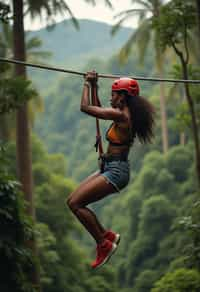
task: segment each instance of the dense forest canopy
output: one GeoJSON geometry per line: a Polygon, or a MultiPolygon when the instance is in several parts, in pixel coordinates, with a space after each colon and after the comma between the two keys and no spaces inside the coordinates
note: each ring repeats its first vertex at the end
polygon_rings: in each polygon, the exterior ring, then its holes
{"type": "MultiPolygon", "coordinates": [[[[122,192],[114,194],[90,206],[104,225],[120,233],[122,238],[117,253],[102,269],[95,273],[90,268],[90,263],[95,255],[94,241],[74,217],[64,203],[69,195],[83,179],[98,168],[97,157],[94,146],[95,140],[95,119],[80,112],[80,103],[83,81],[81,77],[33,69],[28,69],[26,74],[20,77],[19,72],[10,65],[0,63],[0,202],[1,231],[0,248],[0,267],[1,271],[0,290],[7,292],[37,291],[54,292],[70,291],[123,292],[171,292],[200,291],[200,234],[199,223],[200,215],[198,159],[198,141],[200,120],[199,111],[200,102],[199,85],[165,84],[164,89],[159,83],[140,81],[141,94],[154,104],[156,111],[155,137],[152,144],[142,145],[136,140],[130,152],[131,179],[129,184],[122,192]],[[34,184],[32,202],[35,209],[35,218],[28,213],[31,203],[20,185],[18,148],[24,149],[21,144],[17,144],[21,131],[15,116],[20,117],[19,110],[23,109],[27,105],[32,157],[31,164],[34,184]],[[35,254],[34,242],[38,244],[35,254]],[[164,99],[159,98],[164,92],[164,99]],[[165,128],[162,122],[166,119],[165,128]]],[[[200,28],[199,1],[155,1],[136,1],[145,6],[134,12],[141,13],[138,29],[123,28],[112,37],[111,32],[113,28],[106,24],[83,19],[79,22],[80,30],[76,30],[68,20],[55,25],[49,30],[44,29],[33,32],[26,32],[24,41],[27,59],[34,61],[74,68],[85,72],[92,69],[102,73],[119,74],[123,76],[153,76],[196,79],[200,79],[199,64],[200,28]],[[153,13],[145,15],[142,11],[146,7],[153,13]],[[96,38],[89,38],[92,34],[96,38]]],[[[0,1],[0,53],[1,58],[14,56],[12,21],[8,22],[12,11],[0,1]]],[[[99,96],[103,105],[108,107],[112,81],[99,78],[99,96]]],[[[104,148],[106,147],[105,132],[111,121],[101,121],[104,148]]],[[[128,17],[128,11],[123,15],[128,17]]]]}

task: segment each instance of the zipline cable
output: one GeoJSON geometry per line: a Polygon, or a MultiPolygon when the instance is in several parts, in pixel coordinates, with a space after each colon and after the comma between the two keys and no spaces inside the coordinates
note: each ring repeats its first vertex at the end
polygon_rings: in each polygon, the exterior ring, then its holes
{"type": "MultiPolygon", "coordinates": [[[[36,68],[54,71],[66,73],[79,75],[83,76],[87,73],[72,70],[61,68],[44,65],[30,63],[18,60],[4,58],[0,57],[0,62],[3,62],[17,64],[23,65],[36,68]]],[[[187,83],[200,84],[200,80],[194,80],[174,79],[168,79],[156,78],[148,77],[130,76],[126,76],[137,80],[149,81],[162,82],[185,83],[187,83]]],[[[99,77],[104,78],[116,79],[117,78],[123,77],[125,75],[120,75],[102,74],[98,74],[99,77]]]]}

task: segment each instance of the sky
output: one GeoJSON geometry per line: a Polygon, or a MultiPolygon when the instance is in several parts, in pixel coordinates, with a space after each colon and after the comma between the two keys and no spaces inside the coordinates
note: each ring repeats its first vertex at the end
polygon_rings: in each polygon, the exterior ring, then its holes
{"type": "MultiPolygon", "coordinates": [[[[115,24],[117,21],[117,19],[114,19],[114,16],[122,11],[132,8],[133,8],[133,5],[131,0],[111,0],[114,8],[113,12],[109,7],[108,8],[105,4],[104,0],[96,0],[97,3],[96,6],[92,6],[92,5],[87,3],[83,0],[68,0],[66,1],[76,18],[81,19],[88,19],[95,20],[108,23],[111,24],[115,24]]],[[[25,29],[28,30],[36,30],[45,26],[45,22],[41,22],[39,18],[34,21],[30,21],[30,19],[26,17],[25,22],[25,29]]],[[[137,26],[137,19],[131,18],[130,20],[126,22],[123,26],[129,27],[133,28],[137,26]]],[[[65,17],[60,17],[60,16],[56,18],[56,22],[58,22],[69,17],[66,12],[65,17]]]]}

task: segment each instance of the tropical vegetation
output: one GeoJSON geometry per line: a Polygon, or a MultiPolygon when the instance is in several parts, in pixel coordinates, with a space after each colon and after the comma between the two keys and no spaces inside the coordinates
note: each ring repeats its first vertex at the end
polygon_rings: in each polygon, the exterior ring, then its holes
{"type": "MultiPolygon", "coordinates": [[[[131,179],[128,187],[118,194],[114,194],[91,206],[105,227],[120,232],[122,238],[117,252],[106,265],[97,271],[91,270],[90,263],[95,257],[95,242],[66,206],[65,200],[82,179],[97,169],[97,155],[93,146],[95,141],[95,120],[80,112],[80,95],[83,81],[79,77],[59,76],[47,88],[44,77],[39,79],[36,73],[31,71],[27,74],[23,66],[14,68],[15,78],[13,76],[13,66],[1,63],[0,100],[0,136],[1,140],[0,153],[0,268],[1,272],[0,290],[6,292],[34,292],[38,291],[53,292],[69,291],[74,292],[117,292],[168,292],[198,292],[200,288],[200,252],[199,147],[199,131],[200,117],[199,112],[200,100],[198,84],[172,85],[166,84],[166,114],[168,129],[168,146],[163,153],[162,119],[160,112],[160,84],[140,81],[141,93],[153,103],[157,111],[154,143],[141,146],[137,140],[130,152],[131,179]],[[34,107],[34,101],[43,99],[43,111],[39,111],[40,107],[34,107]],[[184,131],[184,141],[180,138],[184,131]]],[[[132,41],[132,48],[124,65],[120,62],[117,52],[107,58],[91,54],[90,60],[78,69],[85,71],[95,68],[97,72],[116,73],[123,75],[155,75],[155,46],[158,50],[165,74],[175,78],[200,79],[198,50],[192,52],[187,44],[193,47],[199,47],[199,25],[198,1],[171,0],[167,2],[147,1],[133,1],[149,7],[159,5],[159,15],[149,14],[141,14],[144,7],[137,11],[146,24],[147,31],[157,37],[149,43],[142,67],[138,54],[137,44],[132,41]]],[[[47,1],[46,6],[41,0],[41,6],[36,7],[36,1],[13,1],[15,11],[14,34],[7,26],[13,11],[0,0],[0,16],[3,22],[0,31],[0,54],[4,57],[13,52],[13,56],[23,60],[31,47],[25,41],[25,33],[19,21],[23,19],[23,3],[32,16],[45,9],[51,14],[50,23],[54,20],[54,7],[56,12],[71,11],[64,1],[47,1]],[[7,40],[14,38],[14,46],[7,40]]],[[[111,80],[99,79],[99,95],[103,105],[108,106],[111,80]]],[[[39,47],[40,42],[36,31],[31,44],[46,52],[45,47],[39,47]]],[[[143,22],[140,23],[132,39],[138,34],[145,43],[141,33],[143,22]]],[[[101,121],[103,136],[108,126],[108,121],[101,121]]],[[[91,27],[94,31],[99,23],[91,22],[91,27]]],[[[51,30],[44,33],[51,35],[51,30]]]]}

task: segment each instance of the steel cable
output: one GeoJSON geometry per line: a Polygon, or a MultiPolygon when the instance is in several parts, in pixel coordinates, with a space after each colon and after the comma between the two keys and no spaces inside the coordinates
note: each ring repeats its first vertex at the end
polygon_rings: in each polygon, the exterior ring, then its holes
{"type": "MultiPolygon", "coordinates": [[[[61,68],[50,66],[45,65],[37,64],[30,63],[18,60],[4,58],[0,57],[0,62],[12,63],[13,64],[18,64],[31,67],[48,70],[66,73],[78,75],[83,76],[87,73],[72,70],[61,68]]],[[[166,79],[149,77],[133,76],[127,76],[126,74],[126,77],[128,77],[132,78],[136,80],[150,81],[157,82],[164,82],[181,83],[185,83],[200,84],[200,80],[194,80],[174,79],[166,79]]],[[[125,76],[123,75],[101,74],[98,74],[98,77],[105,78],[115,79],[118,78],[125,76]]]]}

